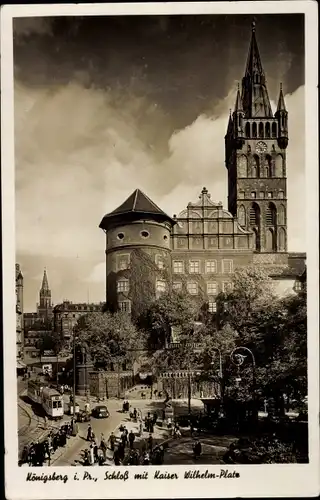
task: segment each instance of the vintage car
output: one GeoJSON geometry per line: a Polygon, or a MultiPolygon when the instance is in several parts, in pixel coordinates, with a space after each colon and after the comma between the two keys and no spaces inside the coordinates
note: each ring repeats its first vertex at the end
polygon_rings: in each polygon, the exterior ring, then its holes
{"type": "Polygon", "coordinates": [[[106,406],[104,405],[97,405],[92,411],[92,416],[96,418],[108,418],[110,414],[106,406]]]}

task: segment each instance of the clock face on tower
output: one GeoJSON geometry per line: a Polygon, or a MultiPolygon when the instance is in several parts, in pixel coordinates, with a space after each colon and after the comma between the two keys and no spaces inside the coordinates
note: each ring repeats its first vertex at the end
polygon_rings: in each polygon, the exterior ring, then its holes
{"type": "Polygon", "coordinates": [[[256,145],[256,152],[260,154],[265,152],[267,149],[267,144],[265,142],[259,141],[256,145]]]}

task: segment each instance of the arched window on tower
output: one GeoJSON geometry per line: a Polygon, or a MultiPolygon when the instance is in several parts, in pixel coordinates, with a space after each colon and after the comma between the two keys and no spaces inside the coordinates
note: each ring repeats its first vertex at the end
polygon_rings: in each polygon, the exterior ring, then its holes
{"type": "Polygon", "coordinates": [[[283,227],[278,230],[279,245],[279,249],[280,251],[284,251],[286,246],[286,233],[283,227]]]}
{"type": "Polygon", "coordinates": [[[274,251],[276,250],[275,241],[275,234],[273,229],[272,228],[268,228],[266,234],[266,250],[269,251],[274,251]]]}
{"type": "Polygon", "coordinates": [[[245,128],[245,134],[247,138],[250,138],[250,124],[251,123],[247,122],[245,128]]]}
{"type": "Polygon", "coordinates": [[[245,209],[243,205],[241,205],[238,209],[238,221],[241,226],[245,226],[246,224],[246,214],[245,209]]]}
{"type": "Polygon", "coordinates": [[[252,159],[252,177],[258,177],[260,176],[259,167],[259,157],[256,155],[254,155],[252,159]]]}
{"type": "Polygon", "coordinates": [[[276,156],[275,165],[275,176],[280,178],[283,177],[284,172],[283,171],[283,158],[281,154],[279,154],[276,156]]]}
{"type": "Polygon", "coordinates": [[[273,203],[269,203],[266,210],[266,225],[271,226],[275,226],[276,224],[276,209],[273,203]]]}
{"type": "Polygon", "coordinates": [[[243,178],[247,177],[247,167],[248,163],[246,155],[241,155],[238,160],[238,177],[243,178]]]}
{"type": "Polygon", "coordinates": [[[257,137],[257,127],[256,123],[253,123],[252,126],[252,137],[255,138],[257,137]]]}
{"type": "Polygon", "coordinates": [[[266,155],[264,165],[264,173],[266,178],[272,177],[271,164],[271,159],[270,155],[266,155]]]}
{"type": "Polygon", "coordinates": [[[274,123],[272,123],[272,137],[275,138],[277,137],[277,125],[274,121],[274,123]]]}
{"type": "Polygon", "coordinates": [[[249,213],[249,217],[250,225],[253,226],[259,226],[260,220],[260,210],[259,205],[258,205],[255,203],[253,203],[250,208],[249,213]]]}
{"type": "Polygon", "coordinates": [[[265,136],[266,138],[270,138],[270,123],[268,122],[266,123],[265,132],[265,136]]]}
{"type": "Polygon", "coordinates": [[[262,122],[260,122],[259,125],[259,137],[262,138],[264,137],[264,126],[262,122]]]}
{"type": "Polygon", "coordinates": [[[285,225],[286,223],[286,211],[284,205],[280,205],[280,206],[278,210],[278,225],[285,225]]]}

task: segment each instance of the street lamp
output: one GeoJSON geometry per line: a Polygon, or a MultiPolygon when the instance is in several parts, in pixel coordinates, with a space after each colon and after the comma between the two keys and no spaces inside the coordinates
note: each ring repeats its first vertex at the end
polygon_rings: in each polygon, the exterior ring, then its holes
{"type": "Polygon", "coordinates": [[[256,365],[255,358],[253,353],[249,348],[241,346],[235,348],[232,352],[230,356],[231,360],[238,368],[238,374],[240,370],[240,366],[242,366],[247,356],[241,353],[241,351],[243,351],[249,353],[251,358],[252,364],[252,389],[253,401],[255,401],[256,397],[256,386],[255,373],[256,365]]]}

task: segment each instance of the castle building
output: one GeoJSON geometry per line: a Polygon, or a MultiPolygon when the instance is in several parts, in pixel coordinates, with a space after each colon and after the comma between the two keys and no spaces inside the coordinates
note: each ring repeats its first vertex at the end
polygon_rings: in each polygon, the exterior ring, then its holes
{"type": "Polygon", "coordinates": [[[77,322],[80,317],[91,313],[98,312],[102,311],[103,304],[87,303],[77,303],[75,304],[70,301],[65,300],[62,304],[57,304],[53,309],[53,321],[54,331],[60,334],[61,339],[70,340],[71,336],[72,338],[73,329],[77,322]]]}
{"type": "Polygon", "coordinates": [[[106,232],[106,300],[109,307],[139,314],[139,304],[163,292],[169,284],[176,289],[185,289],[193,296],[201,295],[213,314],[216,309],[216,296],[230,287],[234,270],[242,266],[257,265],[264,268],[273,279],[277,280],[282,293],[293,290],[296,278],[303,274],[306,257],[305,253],[287,253],[287,202],[286,151],[288,144],[288,117],[281,84],[279,94],[277,110],[273,113],[270,104],[264,71],[262,66],[253,22],[250,45],[242,88],[238,88],[234,110],[230,115],[225,138],[225,161],[228,174],[228,210],[219,203],[213,202],[207,189],[203,188],[197,202],[189,204],[178,216],[169,217],[143,193],[138,189],[117,209],[103,217],[99,227],[106,232]]]}

